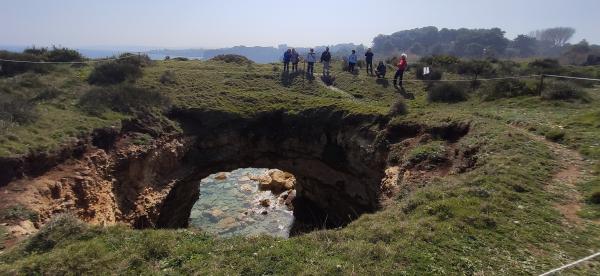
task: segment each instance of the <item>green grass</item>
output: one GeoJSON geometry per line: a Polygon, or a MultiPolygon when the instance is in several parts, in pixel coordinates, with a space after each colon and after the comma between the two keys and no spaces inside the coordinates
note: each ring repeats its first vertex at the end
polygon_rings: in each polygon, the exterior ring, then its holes
{"type": "MultiPolygon", "coordinates": [[[[392,123],[412,122],[434,126],[454,121],[471,121],[471,132],[458,143],[465,146],[479,146],[476,168],[466,173],[434,179],[430,184],[395,199],[379,212],[364,215],[343,229],[317,231],[287,240],[263,237],[218,238],[190,230],[132,230],[121,226],[104,228],[77,224],[70,220],[55,225],[41,235],[0,256],[0,273],[49,274],[251,274],[398,274],[419,275],[436,274],[521,275],[538,274],[593,253],[600,243],[600,226],[589,219],[599,219],[600,207],[588,201],[583,202],[582,224],[575,227],[566,225],[561,215],[552,205],[563,197],[546,188],[554,173],[564,164],[545,145],[511,129],[507,124],[518,124],[535,133],[552,137],[552,129],[565,132],[557,142],[579,151],[586,157],[592,178],[577,186],[585,199],[599,188],[600,130],[598,121],[600,114],[599,88],[587,89],[592,98],[590,103],[545,101],[534,95],[484,102],[475,97],[457,104],[428,103],[423,83],[406,83],[407,90],[415,95],[415,100],[407,101],[410,113],[393,119],[392,123]]],[[[285,79],[269,65],[240,66],[215,62],[169,61],[148,67],[138,85],[158,89],[170,97],[176,107],[226,111],[247,116],[263,111],[284,109],[293,112],[325,106],[356,114],[386,114],[397,95],[392,87],[377,83],[362,72],[357,76],[337,71],[339,66],[335,66],[336,86],[354,97],[350,98],[299,76],[291,80],[285,79]],[[173,71],[178,84],[161,84],[159,78],[167,70],[173,71]]],[[[435,141],[416,148],[408,154],[414,158],[434,156],[443,150],[443,144],[435,141]]],[[[567,272],[582,275],[600,273],[600,264],[597,260],[567,272]]],[[[83,114],[69,107],[68,112],[79,120],[83,114]]],[[[19,130],[27,134],[37,129],[32,125],[19,130]]],[[[100,125],[114,121],[90,117],[100,125]]]]}
{"type": "Polygon", "coordinates": [[[33,75],[31,79],[35,80],[41,84],[23,86],[21,76],[8,79],[0,80],[0,88],[6,88],[13,93],[24,95],[28,98],[32,98],[48,87],[53,87],[63,92],[56,98],[38,102],[36,106],[37,119],[31,123],[10,126],[4,131],[0,132],[0,156],[12,156],[25,154],[32,150],[40,149],[45,150],[57,149],[60,145],[81,134],[85,134],[96,128],[120,124],[120,120],[127,117],[121,113],[107,112],[98,116],[89,115],[78,108],[77,103],[79,98],[89,87],[84,80],[88,68],[78,69],[63,67],[59,70],[53,71],[47,75],[33,75]]]}

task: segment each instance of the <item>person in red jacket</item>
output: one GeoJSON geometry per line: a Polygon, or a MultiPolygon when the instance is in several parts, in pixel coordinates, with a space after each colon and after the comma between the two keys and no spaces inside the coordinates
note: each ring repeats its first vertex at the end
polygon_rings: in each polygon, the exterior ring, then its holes
{"type": "Polygon", "coordinates": [[[397,81],[399,78],[399,86],[400,88],[404,89],[403,86],[403,78],[404,72],[407,68],[408,67],[407,60],[406,61],[407,56],[406,54],[402,54],[399,61],[397,65],[397,69],[398,68],[394,77],[393,83],[395,88],[399,87],[397,86],[397,81]]]}

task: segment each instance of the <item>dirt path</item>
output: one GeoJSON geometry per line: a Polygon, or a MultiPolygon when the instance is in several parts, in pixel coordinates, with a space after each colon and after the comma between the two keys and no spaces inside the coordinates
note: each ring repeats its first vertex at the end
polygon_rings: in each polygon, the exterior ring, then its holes
{"type": "Polygon", "coordinates": [[[564,216],[568,223],[578,225],[582,223],[583,219],[576,214],[581,210],[583,198],[577,188],[577,184],[585,180],[588,176],[585,169],[586,165],[582,156],[576,151],[570,149],[563,145],[549,141],[542,136],[534,134],[515,125],[509,125],[512,129],[528,137],[533,140],[545,144],[563,164],[561,168],[554,174],[551,180],[545,188],[554,194],[563,196],[562,200],[553,206],[564,216]]]}
{"type": "Polygon", "coordinates": [[[349,93],[343,90],[332,85],[327,85],[324,81],[319,78],[319,82],[318,80],[319,85],[320,85],[326,88],[339,94],[344,98],[349,99],[356,102],[359,101],[359,100],[349,93]]]}

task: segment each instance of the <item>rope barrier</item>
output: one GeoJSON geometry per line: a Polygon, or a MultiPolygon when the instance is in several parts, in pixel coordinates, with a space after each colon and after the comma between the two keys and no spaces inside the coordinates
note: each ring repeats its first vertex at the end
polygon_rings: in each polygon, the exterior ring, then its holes
{"type": "Polygon", "coordinates": [[[540,274],[540,276],[544,276],[553,275],[553,274],[570,267],[586,261],[596,257],[600,256],[600,252],[598,252],[594,254],[584,258],[578,260],[560,267],[549,271],[542,274],[540,274]]]}
{"type": "Polygon", "coordinates": [[[573,77],[568,76],[552,75],[547,75],[545,74],[542,76],[547,77],[552,77],[556,78],[571,79],[581,80],[594,81],[600,81],[600,79],[591,78],[573,77]]]}

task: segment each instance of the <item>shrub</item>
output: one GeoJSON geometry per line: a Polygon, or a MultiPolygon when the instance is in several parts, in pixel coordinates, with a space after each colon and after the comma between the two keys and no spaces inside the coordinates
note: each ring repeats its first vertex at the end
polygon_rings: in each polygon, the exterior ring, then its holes
{"type": "Polygon", "coordinates": [[[130,64],[139,67],[144,67],[152,65],[153,62],[148,55],[144,54],[145,55],[140,55],[129,53],[125,53],[120,55],[116,61],[117,63],[126,64],[130,64]]]}
{"type": "Polygon", "coordinates": [[[169,70],[167,70],[161,75],[159,81],[163,84],[175,84],[177,83],[175,74],[173,71],[169,70]]]}
{"type": "Polygon", "coordinates": [[[545,134],[546,139],[547,139],[554,142],[559,142],[563,140],[566,134],[565,131],[564,131],[560,129],[549,129],[545,134]]]}
{"type": "Polygon", "coordinates": [[[189,61],[189,59],[184,57],[174,57],[176,58],[172,58],[172,60],[177,61],[189,61]]]}
{"type": "Polygon", "coordinates": [[[14,123],[23,124],[30,123],[36,120],[38,117],[37,111],[34,103],[21,96],[4,93],[0,93],[0,120],[4,121],[3,125],[14,123]]]}
{"type": "Polygon", "coordinates": [[[130,114],[140,112],[147,112],[156,109],[166,110],[170,105],[170,100],[157,91],[134,87],[129,85],[123,86],[101,87],[96,87],[91,89],[82,96],[79,101],[80,108],[92,114],[100,114],[108,110],[130,114]]]}
{"type": "Polygon", "coordinates": [[[554,59],[538,59],[533,61],[528,64],[528,68],[540,74],[556,74],[560,73],[561,69],[561,67],[558,60],[554,59]]]}
{"type": "Polygon", "coordinates": [[[61,214],[56,216],[48,223],[35,235],[24,244],[24,251],[28,253],[36,252],[41,253],[49,251],[62,242],[71,240],[83,240],[91,238],[95,234],[93,231],[89,231],[89,227],[87,225],[71,215],[65,214],[61,214]]]}
{"type": "Polygon", "coordinates": [[[48,87],[43,89],[42,89],[37,96],[36,96],[31,100],[34,102],[51,100],[56,98],[63,94],[63,91],[53,87],[48,87]]]}
{"type": "Polygon", "coordinates": [[[457,73],[463,75],[473,75],[475,80],[480,76],[485,76],[494,75],[495,71],[492,65],[489,61],[485,60],[472,60],[460,62],[457,66],[457,73]]]}
{"type": "Polygon", "coordinates": [[[109,62],[105,63],[102,63],[96,66],[88,78],[89,84],[102,85],[117,84],[126,81],[134,81],[142,76],[142,71],[140,67],[134,64],[126,62],[109,62]]]}
{"type": "Polygon", "coordinates": [[[429,88],[428,93],[428,102],[438,102],[453,103],[457,102],[466,101],[468,97],[463,86],[459,84],[453,83],[436,83],[429,88]]]}
{"type": "Polygon", "coordinates": [[[66,48],[58,48],[53,46],[53,49],[47,52],[46,57],[47,55],[47,60],[53,62],[73,62],[82,61],[83,57],[78,51],[66,48]]]}
{"type": "Polygon", "coordinates": [[[408,110],[404,100],[400,98],[398,98],[392,105],[388,114],[391,116],[397,116],[404,115],[408,113],[408,110]]]}
{"type": "Polygon", "coordinates": [[[589,197],[589,201],[594,204],[600,204],[600,189],[597,189],[593,191],[589,197]]]}
{"type": "MultiPolygon", "coordinates": [[[[12,62],[0,61],[0,76],[12,76],[30,71],[31,72],[41,73],[45,73],[49,71],[50,65],[46,64],[19,63],[12,62]]],[[[25,61],[44,61],[41,57],[31,54],[27,53],[16,53],[5,51],[0,51],[0,59],[12,60],[25,61]]]]}
{"type": "Polygon", "coordinates": [[[240,65],[244,65],[254,63],[246,57],[241,55],[227,54],[224,55],[220,55],[216,56],[211,59],[213,61],[218,61],[228,63],[235,63],[240,65]]]}
{"type": "Polygon", "coordinates": [[[572,83],[560,81],[556,81],[554,82],[550,82],[545,85],[541,95],[542,99],[547,100],[578,100],[584,102],[588,102],[591,100],[587,92],[582,89],[578,86],[572,83]]]}
{"type": "Polygon", "coordinates": [[[534,90],[528,87],[528,85],[523,81],[516,79],[505,79],[496,81],[488,82],[483,89],[483,100],[488,101],[504,98],[508,98],[535,94],[534,90]]]}

